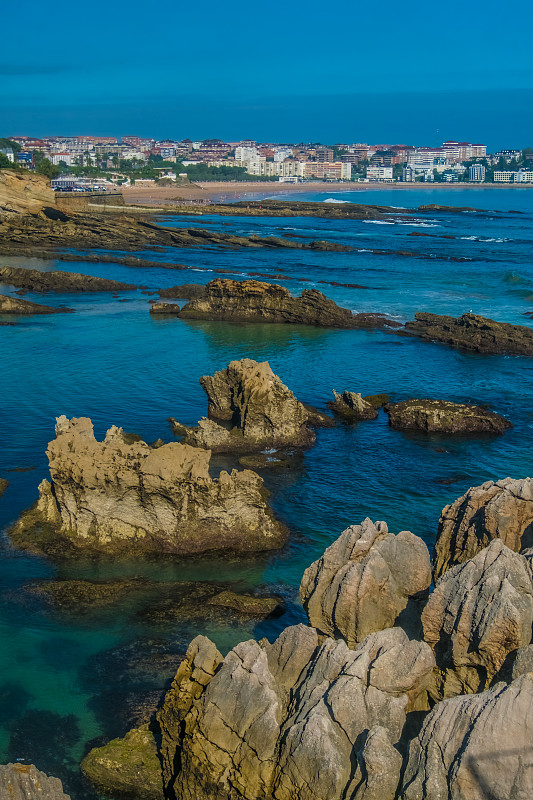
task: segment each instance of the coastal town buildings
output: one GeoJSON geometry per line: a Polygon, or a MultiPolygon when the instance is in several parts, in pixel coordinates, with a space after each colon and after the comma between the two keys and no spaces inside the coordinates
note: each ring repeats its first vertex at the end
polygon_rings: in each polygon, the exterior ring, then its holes
{"type": "Polygon", "coordinates": [[[484,165],[478,163],[474,163],[469,167],[468,176],[468,181],[473,182],[480,183],[485,181],[486,169],[484,165]]]}

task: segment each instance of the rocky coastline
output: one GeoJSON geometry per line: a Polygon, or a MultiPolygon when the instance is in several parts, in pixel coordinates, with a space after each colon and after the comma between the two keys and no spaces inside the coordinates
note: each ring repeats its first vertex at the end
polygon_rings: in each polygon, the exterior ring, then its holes
{"type": "Polygon", "coordinates": [[[152,800],[164,797],[179,800],[197,799],[272,800],[419,800],[485,798],[488,785],[494,800],[518,800],[530,791],[530,770],[509,769],[509,752],[500,739],[504,730],[516,763],[531,750],[533,581],[531,551],[514,552],[497,536],[471,557],[453,567],[455,545],[448,540],[452,558],[429,593],[432,576],[429,551],[421,539],[408,531],[392,534],[385,523],[366,520],[347,529],[303,575],[300,592],[309,623],[286,627],[274,642],[249,640],[236,646],[224,657],[209,638],[198,636],[191,643],[154,720],[88,753],[81,768],[100,790],[152,800]]]}
{"type": "Polygon", "coordinates": [[[13,297],[6,295],[0,294],[0,314],[28,316],[42,314],[73,313],[73,310],[68,308],[48,306],[13,297]]]}
{"type": "Polygon", "coordinates": [[[64,293],[93,292],[115,292],[125,290],[133,290],[138,288],[136,285],[72,272],[56,271],[46,272],[34,269],[10,267],[0,267],[0,283],[13,286],[17,288],[33,292],[45,293],[49,292],[64,293]]]}

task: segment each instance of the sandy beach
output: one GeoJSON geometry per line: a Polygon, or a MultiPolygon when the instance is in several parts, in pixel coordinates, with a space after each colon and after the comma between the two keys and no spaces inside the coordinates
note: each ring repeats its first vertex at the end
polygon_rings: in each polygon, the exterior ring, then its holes
{"type": "Polygon", "coordinates": [[[253,200],[276,195],[285,195],[297,193],[324,192],[334,194],[348,192],[384,190],[415,190],[432,189],[459,190],[467,188],[478,189],[500,189],[504,188],[521,189],[533,188],[533,184],[461,184],[439,183],[434,184],[408,183],[358,183],[354,182],[336,183],[318,181],[295,184],[271,182],[208,182],[171,186],[145,185],[122,188],[126,205],[165,206],[187,202],[228,202],[245,199],[253,200]]]}

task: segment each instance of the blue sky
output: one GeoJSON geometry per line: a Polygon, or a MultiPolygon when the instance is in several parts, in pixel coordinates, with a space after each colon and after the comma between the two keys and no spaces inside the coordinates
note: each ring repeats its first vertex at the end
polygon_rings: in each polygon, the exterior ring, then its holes
{"type": "Polygon", "coordinates": [[[20,32],[4,37],[0,54],[0,129],[3,134],[96,133],[153,135],[157,137],[324,141],[366,141],[432,143],[451,137],[486,142],[492,147],[533,145],[533,59],[531,55],[532,3],[512,0],[503,7],[492,0],[451,7],[416,0],[409,5],[341,3],[333,6],[316,2],[294,7],[276,0],[259,6],[241,1],[228,5],[206,0],[201,4],[161,5],[121,0],[99,7],[58,1],[52,6],[29,0],[19,18],[20,32]]]}

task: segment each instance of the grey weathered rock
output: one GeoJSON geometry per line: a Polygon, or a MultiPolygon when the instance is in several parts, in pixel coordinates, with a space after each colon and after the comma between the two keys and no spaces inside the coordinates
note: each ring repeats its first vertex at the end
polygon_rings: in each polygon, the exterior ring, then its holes
{"type": "Polygon", "coordinates": [[[262,479],[250,470],[221,472],[219,478],[211,478],[209,472],[210,452],[187,445],[172,443],[153,449],[141,441],[128,443],[122,430],[112,426],[103,442],[96,441],[90,419],[84,418],[69,420],[64,416],[57,419],[56,438],[48,446],[51,481],[42,481],[37,507],[25,513],[11,532],[17,544],[46,546],[46,541],[33,534],[38,528],[47,529],[52,543],[62,536],[70,548],[117,552],[151,551],[190,554],[214,550],[247,552],[277,548],[285,541],[286,531],[273,517],[266,503],[262,479]]]}
{"type": "Polygon", "coordinates": [[[530,672],[507,685],[500,683],[490,690],[477,695],[456,697],[437,704],[425,720],[419,736],[411,742],[408,762],[400,794],[401,800],[493,800],[523,800],[533,797],[533,676],[530,672]]]}
{"type": "Polygon", "coordinates": [[[208,397],[208,418],[202,418],[196,428],[188,428],[171,420],[176,435],[184,435],[184,442],[197,447],[209,448],[214,452],[238,452],[253,451],[264,447],[307,446],[315,442],[315,434],[310,425],[323,424],[316,410],[305,407],[273,372],[267,362],[259,363],[250,359],[231,362],[226,369],[201,378],[200,382],[208,397]]]}
{"type": "Polygon", "coordinates": [[[311,624],[324,634],[344,638],[351,647],[371,633],[403,623],[412,625],[411,608],[416,613],[416,602],[426,596],[431,580],[429,552],[423,541],[410,532],[404,530],[397,535],[390,533],[385,522],[372,523],[371,519],[365,519],[361,525],[351,526],[324,552],[323,556],[305,570],[300,589],[300,595],[311,624]]]}
{"type": "Polygon", "coordinates": [[[325,640],[320,646],[316,630],[300,625],[286,629],[273,644],[250,641],[239,644],[223,660],[207,639],[195,639],[158,716],[162,732],[163,772],[167,796],[181,800],[241,798],[248,800],[263,798],[317,800],[353,797],[359,800],[392,800],[398,779],[401,759],[393,745],[399,741],[408,711],[417,706],[431,676],[435,659],[426,643],[411,641],[399,627],[368,636],[355,650],[350,650],[344,641],[325,640]],[[359,751],[359,759],[351,757],[359,751]]]}
{"type": "Polygon", "coordinates": [[[510,653],[530,643],[532,635],[533,613],[533,583],[529,567],[524,557],[508,549],[501,540],[495,539],[489,546],[465,563],[448,570],[438,582],[422,614],[424,637],[435,653],[437,664],[434,695],[437,699],[463,693],[483,691],[497,674],[510,653]]]}
{"type": "Polygon", "coordinates": [[[467,492],[453,503],[444,508],[440,517],[433,564],[435,581],[449,568],[466,561],[487,546],[492,539],[500,538],[510,550],[519,552],[533,545],[533,482],[531,478],[518,479],[506,478],[496,482],[488,481],[480,486],[469,488],[467,492]]]}
{"type": "Polygon", "coordinates": [[[479,406],[440,400],[420,399],[411,399],[401,402],[389,404],[385,407],[391,427],[400,430],[407,430],[420,431],[427,433],[458,434],[462,435],[483,433],[500,434],[512,427],[512,423],[501,415],[479,406]]]}
{"type": "Polygon", "coordinates": [[[61,293],[84,292],[106,292],[137,289],[136,285],[123,283],[118,281],[78,273],[63,271],[45,271],[34,269],[4,266],[0,268],[0,283],[6,284],[36,292],[56,292],[61,293]]]}
{"type": "Polygon", "coordinates": [[[336,414],[348,420],[369,420],[378,418],[378,412],[372,404],[364,399],[360,393],[345,391],[340,394],[333,390],[335,400],[327,403],[328,407],[336,414]]]}
{"type": "Polygon", "coordinates": [[[64,793],[61,781],[57,778],[48,776],[33,765],[18,763],[11,763],[6,765],[0,765],[0,800],[70,800],[70,796],[64,793]]]}

